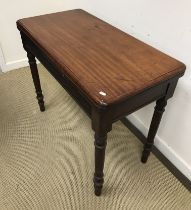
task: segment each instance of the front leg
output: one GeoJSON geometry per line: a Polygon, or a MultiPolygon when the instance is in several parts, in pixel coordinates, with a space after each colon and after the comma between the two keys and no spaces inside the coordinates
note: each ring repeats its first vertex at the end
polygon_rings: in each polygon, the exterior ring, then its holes
{"type": "Polygon", "coordinates": [[[104,107],[100,109],[98,109],[94,107],[93,109],[92,107],[92,116],[91,114],[92,121],[92,127],[95,132],[95,170],[94,177],[93,182],[94,180],[94,185],[95,195],[100,197],[104,181],[104,175],[103,171],[104,169],[105,153],[107,142],[107,134],[112,128],[112,122],[110,118],[111,115],[108,112],[107,107],[104,107]]]}
{"type": "Polygon", "coordinates": [[[154,143],[154,139],[158,129],[163,113],[165,110],[165,106],[167,105],[167,101],[165,97],[158,100],[157,99],[155,110],[152,119],[146,143],[145,142],[144,149],[142,155],[141,161],[144,163],[146,163],[148,159],[148,155],[149,156],[152,149],[152,147],[154,143]]]}
{"type": "Polygon", "coordinates": [[[105,151],[107,143],[107,134],[105,133],[95,133],[95,166],[94,181],[94,185],[95,195],[99,196],[101,195],[101,191],[103,186],[104,178],[103,178],[104,176],[103,171],[104,167],[105,155],[105,151]]]}
{"type": "Polygon", "coordinates": [[[38,102],[41,112],[45,111],[44,101],[43,99],[44,97],[42,93],[40,81],[37,67],[35,57],[31,52],[27,51],[28,62],[29,62],[30,67],[33,80],[36,91],[37,97],[36,97],[38,101],[38,102]]]}

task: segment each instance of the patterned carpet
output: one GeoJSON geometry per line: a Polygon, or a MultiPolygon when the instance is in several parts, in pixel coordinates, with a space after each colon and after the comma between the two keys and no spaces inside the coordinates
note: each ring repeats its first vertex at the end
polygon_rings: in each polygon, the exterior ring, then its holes
{"type": "Polygon", "coordinates": [[[105,182],[102,196],[98,197],[94,196],[93,185],[92,181],[94,169],[94,154],[93,133],[91,129],[90,120],[73,100],[53,78],[40,65],[40,74],[46,105],[46,110],[43,114],[39,110],[29,69],[25,68],[0,75],[0,210],[25,210],[29,209],[34,210],[97,210],[156,209],[191,210],[191,194],[152,154],[146,165],[141,164],[140,157],[142,149],[142,145],[122,123],[118,122],[114,124],[113,129],[109,134],[105,165],[105,182]]]}

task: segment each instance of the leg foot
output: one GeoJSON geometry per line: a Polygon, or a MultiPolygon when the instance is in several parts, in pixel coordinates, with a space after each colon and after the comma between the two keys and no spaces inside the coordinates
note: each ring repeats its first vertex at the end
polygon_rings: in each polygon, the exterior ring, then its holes
{"type": "Polygon", "coordinates": [[[32,76],[34,84],[36,91],[37,97],[36,97],[38,101],[39,107],[41,112],[45,111],[44,101],[43,99],[44,97],[42,93],[40,81],[37,67],[35,57],[31,52],[27,52],[28,61],[30,66],[32,76]]]}
{"type": "Polygon", "coordinates": [[[103,184],[104,180],[103,177],[99,179],[100,178],[96,177],[95,173],[94,175],[94,191],[96,196],[100,196],[102,191],[103,184]]]}
{"type": "Polygon", "coordinates": [[[37,92],[36,90],[37,97],[36,97],[38,101],[39,107],[41,112],[45,111],[44,100],[43,101],[44,96],[43,96],[42,92],[37,92]]]}
{"type": "Polygon", "coordinates": [[[95,134],[95,166],[94,183],[95,195],[98,196],[102,195],[101,194],[102,188],[104,182],[104,178],[103,170],[104,166],[105,154],[106,144],[107,134],[102,135],[98,134],[95,134]]]}
{"type": "Polygon", "coordinates": [[[165,110],[165,106],[167,105],[167,101],[165,98],[165,97],[158,100],[157,99],[155,110],[152,119],[146,143],[145,143],[143,152],[142,153],[141,161],[142,163],[146,163],[150,154],[152,147],[154,143],[154,139],[160,123],[163,113],[165,110]]]}

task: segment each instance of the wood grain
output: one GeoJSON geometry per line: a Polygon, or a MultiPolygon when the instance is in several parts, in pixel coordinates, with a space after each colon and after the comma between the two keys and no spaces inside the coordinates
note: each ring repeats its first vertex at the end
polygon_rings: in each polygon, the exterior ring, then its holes
{"type": "Polygon", "coordinates": [[[167,80],[179,74],[183,75],[185,68],[184,64],[176,60],[152,47],[123,32],[82,10],[73,10],[69,11],[45,15],[29,18],[22,19],[17,22],[17,27],[21,30],[37,44],[38,44],[57,66],[59,66],[60,71],[67,75],[91,100],[98,104],[108,105],[123,101],[132,96],[148,88],[153,86],[162,81],[167,80]]]}

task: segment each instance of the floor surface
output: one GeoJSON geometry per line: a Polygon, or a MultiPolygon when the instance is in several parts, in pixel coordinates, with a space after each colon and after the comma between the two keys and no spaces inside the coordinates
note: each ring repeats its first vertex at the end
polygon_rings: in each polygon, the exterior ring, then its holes
{"type": "Polygon", "coordinates": [[[94,195],[92,178],[94,170],[94,141],[90,120],[74,101],[52,77],[40,65],[40,76],[46,104],[46,111],[42,113],[39,110],[29,69],[25,68],[17,70],[0,75],[0,210],[10,210],[14,209],[23,210],[31,209],[32,210],[57,210],[61,209],[72,210],[95,210],[158,209],[164,209],[191,210],[191,194],[152,154],[147,164],[142,164],[140,160],[142,145],[130,131],[120,122],[115,123],[112,130],[109,134],[105,165],[105,180],[102,197],[97,197],[94,195]]]}

